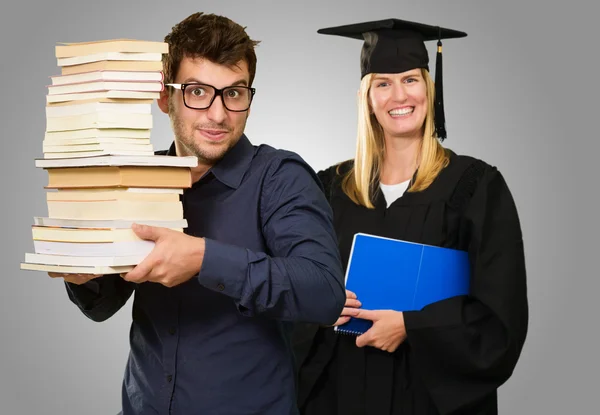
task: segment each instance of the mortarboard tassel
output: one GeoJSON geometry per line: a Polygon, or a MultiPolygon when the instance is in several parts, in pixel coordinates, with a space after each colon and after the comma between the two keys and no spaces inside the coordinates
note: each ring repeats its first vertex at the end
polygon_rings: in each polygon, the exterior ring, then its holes
{"type": "Polygon", "coordinates": [[[440,32],[437,45],[435,81],[435,97],[434,106],[435,114],[434,118],[436,133],[437,137],[442,141],[447,137],[445,126],[445,118],[443,100],[442,64],[442,53],[441,30],[439,28],[440,32]]]}

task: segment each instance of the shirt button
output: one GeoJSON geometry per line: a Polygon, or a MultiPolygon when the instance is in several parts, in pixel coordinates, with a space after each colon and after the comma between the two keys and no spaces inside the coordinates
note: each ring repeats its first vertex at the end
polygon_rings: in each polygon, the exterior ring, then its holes
{"type": "Polygon", "coordinates": [[[226,287],[222,284],[218,284],[217,287],[217,288],[219,291],[223,291],[225,288],[226,287]]]}
{"type": "Polygon", "coordinates": [[[167,378],[167,382],[169,382],[169,384],[172,380],[172,375],[168,375],[167,378]]]}
{"type": "Polygon", "coordinates": [[[174,327],[170,327],[172,328],[169,328],[169,334],[174,335],[176,333],[176,329],[174,327]]]}

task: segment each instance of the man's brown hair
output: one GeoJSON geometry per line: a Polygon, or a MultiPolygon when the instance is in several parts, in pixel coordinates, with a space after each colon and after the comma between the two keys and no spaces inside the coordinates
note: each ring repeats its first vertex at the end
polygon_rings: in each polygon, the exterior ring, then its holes
{"type": "Polygon", "coordinates": [[[204,58],[221,65],[232,67],[244,59],[247,63],[250,77],[249,86],[253,83],[256,70],[256,55],[254,49],[260,42],[250,38],[243,27],[228,18],[212,14],[205,14],[200,11],[189,16],[173,27],[171,32],[165,37],[164,41],[169,44],[169,53],[163,56],[164,83],[173,83],[181,62],[184,57],[197,58],[204,58]]]}

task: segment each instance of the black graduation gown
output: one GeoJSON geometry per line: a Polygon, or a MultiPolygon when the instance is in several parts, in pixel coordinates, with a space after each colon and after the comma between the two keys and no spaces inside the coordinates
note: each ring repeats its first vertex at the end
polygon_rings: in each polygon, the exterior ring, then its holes
{"type": "MultiPolygon", "coordinates": [[[[421,310],[404,313],[407,338],[395,352],[389,353],[371,347],[357,348],[354,336],[333,333],[333,328],[298,325],[294,334],[295,348],[299,371],[298,403],[303,415],[326,414],[330,415],[445,414],[484,415],[497,414],[497,388],[510,377],[522,350],[528,328],[528,308],[523,240],[515,203],[501,173],[494,167],[478,159],[457,155],[449,149],[450,163],[424,192],[406,193],[388,208],[381,192],[377,192],[374,210],[356,205],[342,192],[335,165],[319,173],[332,206],[339,246],[345,270],[347,266],[353,235],[360,232],[468,251],[472,268],[471,295],[451,298],[430,305],[421,310]]],[[[342,174],[352,165],[349,161],[342,164],[342,174]]]]}

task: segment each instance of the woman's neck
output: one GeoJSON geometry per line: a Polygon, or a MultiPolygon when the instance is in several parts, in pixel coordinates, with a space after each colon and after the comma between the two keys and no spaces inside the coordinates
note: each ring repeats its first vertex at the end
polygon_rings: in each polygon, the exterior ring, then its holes
{"type": "Polygon", "coordinates": [[[380,175],[380,182],[384,184],[395,184],[403,182],[412,178],[418,166],[418,155],[422,139],[418,138],[411,138],[389,137],[385,136],[385,153],[380,175]]]}

